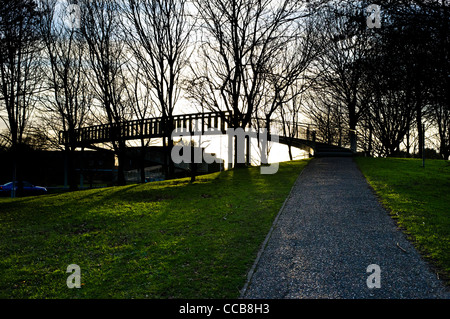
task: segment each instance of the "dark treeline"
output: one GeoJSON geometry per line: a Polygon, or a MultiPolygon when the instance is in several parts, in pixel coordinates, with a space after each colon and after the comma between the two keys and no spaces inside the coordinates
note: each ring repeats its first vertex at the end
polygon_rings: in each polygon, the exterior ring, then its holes
{"type": "Polygon", "coordinates": [[[338,7],[327,7],[318,12],[320,24],[319,33],[324,42],[319,43],[324,50],[318,60],[318,71],[314,79],[314,88],[310,93],[309,114],[315,121],[324,140],[331,142],[341,142],[351,146],[353,133],[357,134],[358,149],[370,155],[392,156],[404,153],[422,156],[424,141],[423,127],[436,137],[438,152],[442,158],[448,159],[450,152],[449,136],[450,132],[449,111],[449,82],[448,1],[378,1],[381,8],[381,28],[368,28],[366,9],[371,2],[357,1],[338,7]]]}
{"type": "MultiPolygon", "coordinates": [[[[274,121],[281,122],[284,136],[295,136],[299,122],[308,122],[315,126],[318,138],[328,143],[345,146],[372,156],[421,156],[424,146],[435,149],[438,156],[446,159],[450,156],[449,57],[449,1],[439,0],[384,1],[266,0],[110,0],[106,1],[4,0],[0,9],[0,116],[6,129],[0,133],[0,149],[12,151],[16,159],[12,178],[19,178],[26,149],[64,149],[68,160],[70,186],[76,188],[73,161],[76,144],[58,145],[58,131],[65,130],[72,138],[80,127],[97,124],[113,124],[118,126],[125,121],[160,116],[167,134],[162,143],[167,150],[171,150],[172,115],[185,112],[186,102],[199,111],[233,111],[228,124],[236,128],[268,126],[274,121]],[[381,9],[379,15],[366,9],[375,4],[381,9]]],[[[117,154],[119,168],[118,183],[125,184],[124,166],[127,143],[118,133],[109,147],[117,154]]],[[[166,177],[173,174],[171,160],[167,157],[166,177]]],[[[140,143],[143,155],[151,141],[143,139],[140,143]]]]}

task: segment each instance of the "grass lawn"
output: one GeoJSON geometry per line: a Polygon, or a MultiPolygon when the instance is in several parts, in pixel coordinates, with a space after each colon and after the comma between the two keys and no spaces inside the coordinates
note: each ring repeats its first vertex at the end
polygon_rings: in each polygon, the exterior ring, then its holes
{"type": "Polygon", "coordinates": [[[260,175],[259,168],[240,169],[198,177],[197,182],[190,184],[188,179],[151,183],[18,199],[0,199],[0,298],[236,298],[246,279],[247,272],[253,263],[257,253],[277,214],[297,177],[309,160],[280,163],[279,173],[272,175],[260,175]],[[69,275],[66,271],[69,264],[78,264],[81,269],[82,289],[69,289],[65,283],[69,275]]]}
{"type": "Polygon", "coordinates": [[[422,160],[417,159],[377,158],[355,158],[356,162],[367,179],[378,195],[385,207],[389,209],[393,217],[425,257],[432,261],[449,284],[450,272],[450,161],[436,160],[426,160],[424,169],[422,165],[422,160]]]}

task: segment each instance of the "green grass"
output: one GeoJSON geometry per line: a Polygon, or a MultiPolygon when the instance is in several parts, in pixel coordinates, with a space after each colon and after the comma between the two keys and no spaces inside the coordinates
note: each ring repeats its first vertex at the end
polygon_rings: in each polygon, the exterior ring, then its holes
{"type": "Polygon", "coordinates": [[[357,163],[385,207],[389,209],[393,217],[425,257],[431,261],[448,283],[450,272],[450,162],[441,160],[426,160],[425,168],[422,167],[422,160],[415,159],[379,158],[356,158],[357,163]]]}
{"type": "Polygon", "coordinates": [[[0,199],[0,298],[236,298],[246,279],[246,275],[254,260],[262,242],[297,177],[308,161],[304,160],[280,164],[279,173],[272,175],[260,175],[259,168],[240,169],[198,177],[197,182],[190,184],[188,179],[92,190],[18,199],[0,199]],[[66,269],[69,264],[78,264],[81,269],[82,289],[69,289],[66,284],[67,276],[66,269]]]}

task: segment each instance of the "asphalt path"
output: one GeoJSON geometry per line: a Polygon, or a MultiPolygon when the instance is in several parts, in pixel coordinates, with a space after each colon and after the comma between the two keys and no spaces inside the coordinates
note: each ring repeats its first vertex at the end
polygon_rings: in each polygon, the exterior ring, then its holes
{"type": "Polygon", "coordinates": [[[423,259],[379,202],[352,158],[318,158],[311,161],[298,178],[272,227],[249,275],[247,283],[241,293],[241,298],[276,299],[444,299],[450,299],[450,293],[428,263],[423,259]]]}

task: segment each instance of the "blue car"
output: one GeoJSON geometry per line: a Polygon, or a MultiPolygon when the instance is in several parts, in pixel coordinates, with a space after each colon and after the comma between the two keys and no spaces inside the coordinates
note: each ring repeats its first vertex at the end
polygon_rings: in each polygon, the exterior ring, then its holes
{"type": "MultiPolygon", "coordinates": [[[[32,184],[28,182],[24,181],[23,184],[23,192],[20,196],[31,196],[42,195],[47,194],[47,190],[45,187],[35,186],[32,184]]],[[[10,182],[3,185],[0,185],[0,196],[11,196],[11,192],[13,187],[13,184],[14,183],[10,182]]],[[[18,187],[18,182],[16,182],[15,188],[17,191],[18,187]]]]}

